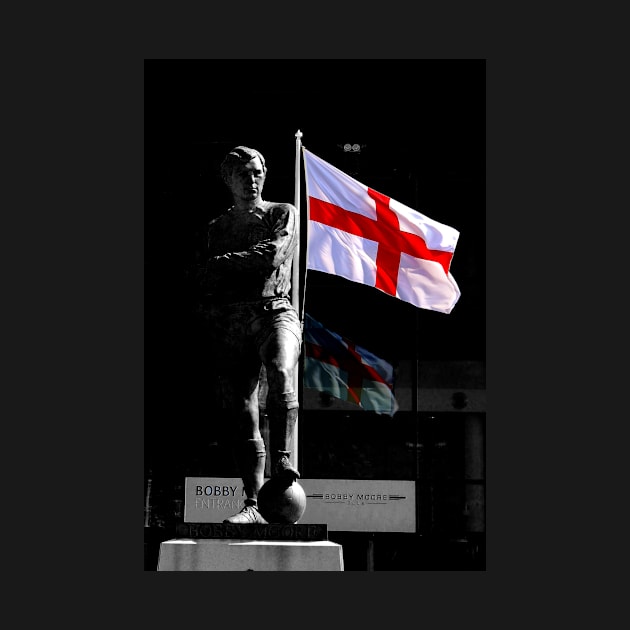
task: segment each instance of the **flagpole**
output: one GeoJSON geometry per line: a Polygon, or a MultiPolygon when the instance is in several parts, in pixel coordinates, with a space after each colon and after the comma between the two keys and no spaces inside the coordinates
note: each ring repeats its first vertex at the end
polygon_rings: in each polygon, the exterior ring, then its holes
{"type": "MultiPolygon", "coordinates": [[[[302,133],[299,129],[295,135],[296,140],[295,171],[294,204],[297,210],[296,215],[296,231],[298,236],[296,245],[293,256],[292,271],[292,304],[296,310],[301,323],[303,320],[303,311],[300,304],[301,287],[300,286],[300,267],[301,205],[300,179],[301,169],[301,141],[302,133]]],[[[299,442],[298,438],[299,424],[299,417],[295,424],[293,433],[291,453],[292,464],[299,469],[298,462],[298,450],[299,442]]],[[[301,360],[298,360],[298,365],[294,375],[294,386],[298,396],[299,408],[303,409],[303,400],[302,389],[300,385],[301,360]]]]}
{"type": "Polygon", "coordinates": [[[419,380],[420,376],[418,350],[419,338],[419,330],[420,326],[418,312],[414,312],[414,339],[412,373],[412,410],[414,419],[416,443],[415,454],[415,468],[416,528],[416,533],[421,535],[425,532],[421,522],[421,517],[424,512],[422,502],[424,495],[422,491],[422,485],[420,459],[420,444],[421,440],[420,427],[419,398],[419,380]]]}
{"type": "Polygon", "coordinates": [[[295,134],[296,140],[295,173],[294,204],[297,210],[296,217],[296,228],[298,236],[297,244],[293,254],[292,277],[292,303],[297,311],[301,321],[303,317],[300,302],[300,259],[301,210],[300,212],[301,202],[300,188],[301,162],[301,141],[302,133],[299,129],[295,134]]]}

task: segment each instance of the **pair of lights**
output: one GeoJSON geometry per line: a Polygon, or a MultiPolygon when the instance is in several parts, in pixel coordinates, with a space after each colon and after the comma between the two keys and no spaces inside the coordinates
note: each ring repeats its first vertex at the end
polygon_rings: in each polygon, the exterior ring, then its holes
{"type": "Polygon", "coordinates": [[[343,145],[343,148],[344,152],[360,152],[361,148],[362,147],[358,144],[351,144],[347,143],[343,145]]]}

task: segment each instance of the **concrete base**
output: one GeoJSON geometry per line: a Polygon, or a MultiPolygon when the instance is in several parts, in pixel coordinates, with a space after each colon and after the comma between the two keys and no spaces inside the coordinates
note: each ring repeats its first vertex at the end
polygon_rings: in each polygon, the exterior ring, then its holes
{"type": "Polygon", "coordinates": [[[161,543],[157,571],[339,571],[343,571],[343,555],[341,545],[327,541],[287,541],[265,540],[215,539],[171,539],[161,543]]]}

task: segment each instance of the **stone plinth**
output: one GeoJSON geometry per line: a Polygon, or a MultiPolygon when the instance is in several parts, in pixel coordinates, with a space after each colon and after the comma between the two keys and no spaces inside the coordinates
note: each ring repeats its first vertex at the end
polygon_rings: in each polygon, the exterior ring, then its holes
{"type": "Polygon", "coordinates": [[[343,555],[341,545],[327,541],[288,541],[266,540],[214,539],[189,539],[181,538],[161,542],[157,571],[339,571],[343,571],[343,555]]]}

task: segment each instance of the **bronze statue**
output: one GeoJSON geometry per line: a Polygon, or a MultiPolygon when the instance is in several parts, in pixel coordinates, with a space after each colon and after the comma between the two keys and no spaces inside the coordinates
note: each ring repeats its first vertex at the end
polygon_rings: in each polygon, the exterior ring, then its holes
{"type": "Polygon", "coordinates": [[[223,405],[235,432],[234,450],[246,496],[245,508],[223,521],[227,523],[267,523],[258,510],[258,493],[263,484],[267,450],[259,426],[259,375],[264,365],[268,388],[266,411],[269,421],[269,452],[272,478],[288,486],[301,476],[291,462],[291,442],[298,413],[298,400],[295,385],[295,373],[301,349],[302,331],[299,316],[290,299],[293,256],[299,237],[297,210],[293,204],[265,201],[261,198],[267,170],[264,157],[256,150],[238,145],[226,155],[221,165],[221,176],[232,192],[233,206],[208,224],[207,261],[200,270],[204,307],[223,405]]]}

